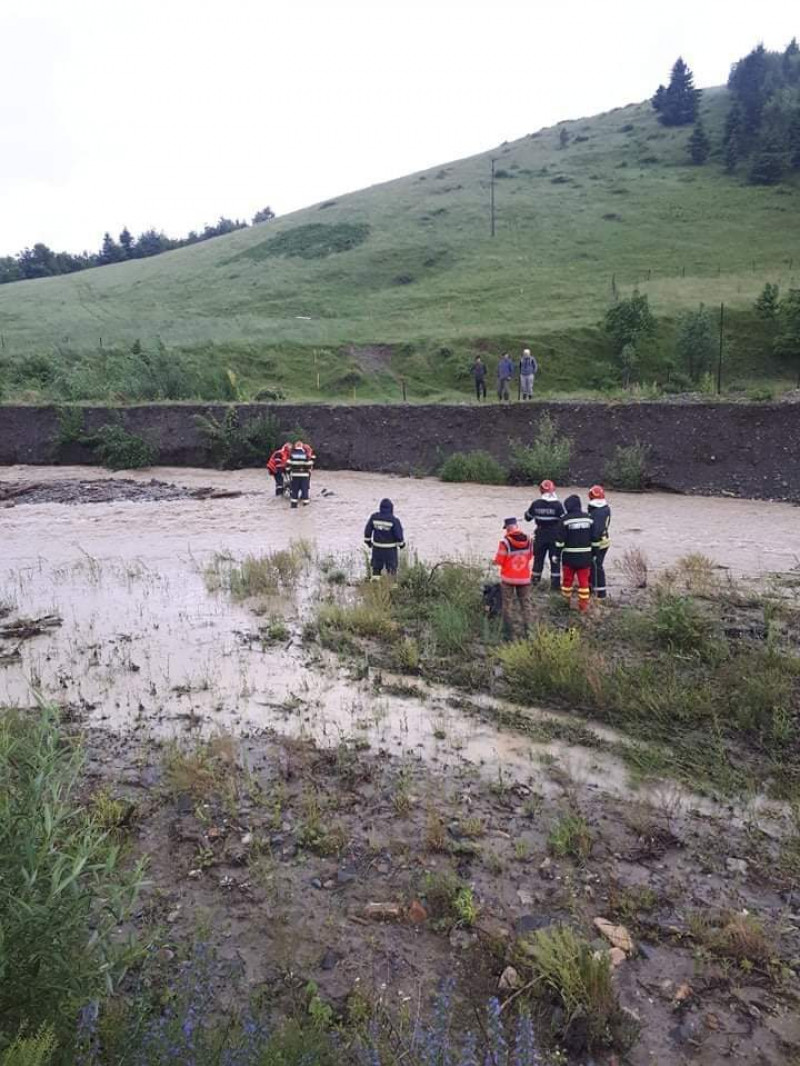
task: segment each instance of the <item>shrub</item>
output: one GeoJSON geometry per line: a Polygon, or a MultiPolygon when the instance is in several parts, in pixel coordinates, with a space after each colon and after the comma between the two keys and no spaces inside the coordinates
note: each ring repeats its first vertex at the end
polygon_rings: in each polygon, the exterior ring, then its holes
{"type": "Polygon", "coordinates": [[[474,482],[484,484],[504,484],[507,480],[506,472],[494,457],[484,451],[477,450],[469,453],[456,452],[447,457],[440,468],[439,473],[440,479],[446,482],[474,482]]]}
{"type": "Polygon", "coordinates": [[[545,478],[564,483],[568,480],[573,443],[572,438],[558,435],[557,428],[549,414],[544,414],[539,423],[537,436],[532,446],[525,446],[519,441],[510,441],[510,449],[512,464],[512,478],[525,483],[537,484],[545,478]]]}
{"type": "Polygon", "coordinates": [[[107,424],[102,426],[94,433],[81,437],[81,443],[90,448],[103,466],[111,470],[122,470],[144,468],[154,465],[158,459],[158,449],[142,437],[128,432],[121,424],[107,424]]]}
{"type": "Polygon", "coordinates": [[[621,1010],[613,984],[609,955],[604,952],[595,952],[590,944],[565,925],[535,932],[530,949],[534,973],[541,986],[563,1014],[562,1033],[567,1046],[575,1052],[602,1046],[614,1046],[624,1049],[633,1042],[634,1034],[626,1031],[626,1017],[621,1010]]]}
{"type": "Polygon", "coordinates": [[[612,487],[630,490],[639,490],[645,488],[649,480],[647,471],[650,452],[650,447],[637,441],[633,444],[628,446],[618,446],[613,456],[606,464],[604,470],[605,481],[612,487]]]}
{"type": "Polygon", "coordinates": [[[553,629],[538,625],[529,640],[512,643],[498,649],[497,654],[503,667],[504,677],[513,695],[524,700],[536,700],[546,696],[580,701],[585,700],[588,694],[587,670],[588,666],[588,653],[579,631],[553,629]]]}
{"type": "Polygon", "coordinates": [[[690,654],[705,654],[710,650],[713,643],[713,628],[711,622],[702,614],[694,600],[689,597],[660,592],[657,597],[652,613],[653,634],[657,642],[672,651],[690,654]]]}
{"type": "Polygon", "coordinates": [[[220,469],[231,469],[264,465],[269,455],[287,440],[305,439],[306,434],[302,427],[295,426],[287,430],[281,427],[279,419],[272,414],[242,422],[237,407],[228,407],[221,422],[212,415],[195,415],[195,423],[204,441],[209,460],[220,469]]]}
{"type": "Polygon", "coordinates": [[[81,748],[62,737],[56,712],[48,708],[25,716],[7,710],[0,715],[0,909],[3,921],[0,942],[0,1038],[13,1039],[27,1023],[52,1024],[57,1037],[71,1032],[78,1006],[113,987],[131,947],[119,938],[119,926],[134,904],[141,881],[141,866],[124,875],[119,868],[119,848],[80,802],[79,781],[83,760],[81,748]]]}

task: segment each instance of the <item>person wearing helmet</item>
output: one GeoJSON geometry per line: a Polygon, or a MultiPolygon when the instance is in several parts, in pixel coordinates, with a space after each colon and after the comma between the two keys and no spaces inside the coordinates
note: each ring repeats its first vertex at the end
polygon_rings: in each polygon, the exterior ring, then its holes
{"type": "Polygon", "coordinates": [[[603,485],[593,485],[589,491],[588,507],[593,527],[592,550],[592,564],[591,587],[597,599],[605,599],[607,594],[605,569],[604,565],[605,559],[610,543],[609,531],[611,518],[611,510],[606,500],[603,485]]]}
{"type": "Polygon", "coordinates": [[[504,519],[504,533],[493,562],[500,567],[502,615],[505,639],[513,639],[515,632],[515,603],[519,606],[522,617],[524,634],[527,635],[533,622],[530,595],[531,571],[533,556],[533,548],[531,540],[518,526],[516,517],[504,519]]]}
{"type": "Polygon", "coordinates": [[[560,520],[556,543],[561,552],[561,590],[568,606],[571,606],[573,583],[577,581],[578,587],[578,607],[581,612],[586,612],[589,606],[592,563],[593,524],[589,515],[582,510],[580,496],[570,495],[564,502],[566,515],[560,520]]]}
{"type": "Polygon", "coordinates": [[[524,515],[525,521],[535,521],[535,530],[533,542],[534,550],[532,583],[537,586],[541,581],[545,559],[549,557],[551,587],[551,591],[558,591],[560,587],[560,558],[556,543],[559,523],[564,514],[564,507],[557,495],[554,483],[547,478],[539,485],[541,496],[534,500],[524,515]]]}
{"type": "Polygon", "coordinates": [[[282,496],[284,492],[284,476],[288,462],[289,455],[291,451],[291,445],[288,441],[280,448],[275,450],[270,456],[266,465],[268,471],[275,481],[275,496],[282,496]]]}
{"type": "Polygon", "coordinates": [[[291,508],[296,509],[301,500],[304,506],[309,505],[309,498],[310,478],[315,456],[312,449],[299,439],[292,447],[288,459],[287,466],[290,482],[290,490],[291,508]]]}
{"type": "Polygon", "coordinates": [[[393,511],[393,502],[387,498],[380,500],[379,510],[371,515],[364,530],[364,544],[371,549],[372,580],[377,580],[384,571],[390,575],[396,574],[398,567],[398,550],[406,547],[402,524],[393,511]]]}

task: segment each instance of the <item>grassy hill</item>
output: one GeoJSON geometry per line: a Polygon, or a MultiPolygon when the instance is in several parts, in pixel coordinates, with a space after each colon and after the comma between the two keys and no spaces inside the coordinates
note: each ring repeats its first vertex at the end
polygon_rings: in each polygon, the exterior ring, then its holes
{"type": "MultiPolygon", "coordinates": [[[[728,306],[726,382],[791,379],[791,371],[772,360],[758,323],[748,309],[766,281],[800,285],[800,183],[755,188],[724,172],[717,157],[700,168],[687,164],[687,129],[662,129],[647,102],[551,127],[479,155],[338,198],[258,226],[159,256],[69,275],[0,287],[0,325],[5,397],[102,396],[138,338],[146,352],[159,340],[210,381],[213,368],[231,369],[242,397],[275,388],[291,399],[399,399],[401,378],[406,378],[411,400],[464,396],[466,365],[477,350],[494,359],[500,350],[529,344],[542,363],[541,389],[564,393],[614,385],[612,350],[598,325],[615,292],[645,291],[659,320],[659,336],[646,353],[640,377],[645,381],[662,375],[672,349],[675,317],[700,303],[728,306]],[[496,237],[489,237],[490,158],[496,158],[496,237]],[[570,135],[567,147],[559,145],[562,127],[570,135]]],[[[715,147],[719,145],[728,92],[705,90],[701,110],[715,147]]],[[[195,390],[215,395],[212,385],[195,390]]]]}

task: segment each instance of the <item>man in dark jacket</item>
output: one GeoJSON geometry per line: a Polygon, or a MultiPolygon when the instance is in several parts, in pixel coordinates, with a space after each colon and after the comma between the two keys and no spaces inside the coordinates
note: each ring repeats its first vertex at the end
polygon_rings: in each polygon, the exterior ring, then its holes
{"type": "Polygon", "coordinates": [[[534,556],[532,578],[532,584],[537,585],[541,582],[545,558],[549,556],[551,587],[552,592],[560,589],[560,564],[559,551],[556,546],[559,523],[565,512],[564,507],[557,495],[554,483],[546,478],[540,485],[541,497],[533,501],[524,515],[525,521],[535,521],[534,546],[534,556]]]}
{"type": "Polygon", "coordinates": [[[567,604],[571,605],[573,584],[577,579],[578,589],[578,607],[581,612],[587,611],[589,606],[592,559],[593,523],[588,514],[582,510],[580,497],[571,494],[564,502],[566,513],[559,523],[556,545],[561,551],[561,590],[567,604]]]}
{"type": "Polygon", "coordinates": [[[405,548],[404,534],[401,522],[394,514],[392,500],[385,498],[380,501],[379,510],[371,515],[365,527],[364,536],[365,543],[371,550],[372,580],[378,579],[384,570],[391,575],[396,574],[398,567],[398,549],[405,548]]]}
{"type": "Polygon", "coordinates": [[[477,400],[486,399],[487,394],[486,385],[486,380],[487,368],[480,356],[476,356],[470,371],[474,379],[477,400]]]}
{"type": "Polygon", "coordinates": [[[590,488],[589,493],[588,507],[593,525],[592,558],[592,577],[591,586],[594,593],[598,599],[605,599],[607,594],[606,577],[604,566],[605,559],[610,543],[609,533],[611,517],[611,510],[606,500],[603,486],[595,485],[590,488]]]}

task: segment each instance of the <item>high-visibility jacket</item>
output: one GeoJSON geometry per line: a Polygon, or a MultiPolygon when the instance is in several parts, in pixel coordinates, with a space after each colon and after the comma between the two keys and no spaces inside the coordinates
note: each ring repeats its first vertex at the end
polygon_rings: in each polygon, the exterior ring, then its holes
{"type": "Polygon", "coordinates": [[[590,568],[592,564],[593,523],[589,515],[579,510],[572,510],[567,513],[560,523],[555,546],[561,550],[561,563],[574,569],[590,568]]]}
{"type": "Polygon", "coordinates": [[[524,514],[525,521],[535,521],[535,542],[541,545],[554,543],[557,536],[560,519],[565,515],[565,510],[561,501],[553,493],[549,493],[535,500],[524,514]]]}
{"type": "Polygon", "coordinates": [[[309,478],[313,467],[313,461],[305,447],[293,448],[289,456],[287,467],[290,477],[295,478],[309,478]]]}
{"type": "Polygon", "coordinates": [[[273,476],[279,471],[283,471],[286,467],[288,460],[288,454],[281,448],[274,451],[270,457],[266,465],[267,469],[273,476]]]}
{"type": "Polygon", "coordinates": [[[521,530],[510,530],[500,542],[494,561],[500,568],[501,583],[519,585],[530,584],[533,558],[533,547],[531,539],[521,530]]]}
{"type": "Polygon", "coordinates": [[[603,500],[589,500],[589,512],[593,526],[593,534],[592,547],[597,550],[606,549],[610,546],[610,531],[611,511],[609,505],[603,500]]]}
{"type": "Polygon", "coordinates": [[[388,499],[381,502],[379,511],[372,514],[365,527],[364,536],[365,545],[375,548],[405,548],[404,534],[401,522],[393,513],[393,505],[388,499]]]}

